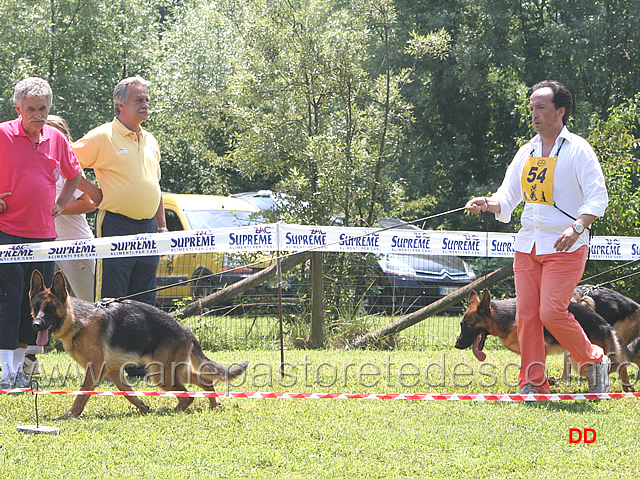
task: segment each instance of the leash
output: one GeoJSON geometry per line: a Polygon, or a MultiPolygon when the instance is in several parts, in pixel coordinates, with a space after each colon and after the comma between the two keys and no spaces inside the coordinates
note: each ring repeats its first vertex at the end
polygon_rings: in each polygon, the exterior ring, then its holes
{"type": "MultiPolygon", "coordinates": [[[[117,298],[107,298],[96,302],[97,307],[102,307],[114,302],[119,302],[128,299],[134,298],[140,295],[157,292],[177,286],[181,286],[195,282],[234,272],[238,270],[259,265],[263,263],[286,258],[295,254],[312,252],[318,249],[340,243],[337,241],[328,245],[321,245],[312,247],[305,250],[289,253],[282,256],[279,255],[275,258],[242,265],[222,272],[208,274],[185,280],[167,285],[117,298]]],[[[393,229],[415,224],[416,223],[423,222],[454,213],[465,210],[464,206],[414,220],[403,222],[382,228],[378,228],[375,232],[365,233],[361,235],[352,237],[354,239],[361,238],[393,229]]]]}
{"type": "MultiPolygon", "coordinates": [[[[617,278],[606,282],[600,283],[596,285],[588,287],[585,293],[587,296],[594,291],[603,287],[607,285],[610,285],[616,282],[633,277],[640,274],[640,270],[617,278]]],[[[587,282],[593,279],[598,277],[609,273],[632,265],[640,262],[640,258],[626,263],[622,265],[617,266],[596,274],[590,277],[584,279],[579,282],[579,284],[587,282]]]]}

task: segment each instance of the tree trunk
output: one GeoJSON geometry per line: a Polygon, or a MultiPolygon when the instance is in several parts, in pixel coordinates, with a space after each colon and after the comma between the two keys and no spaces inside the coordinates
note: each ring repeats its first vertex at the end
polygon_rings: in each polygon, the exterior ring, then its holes
{"type": "Polygon", "coordinates": [[[375,331],[361,336],[345,346],[345,349],[357,349],[362,348],[371,343],[406,329],[433,315],[437,314],[447,309],[461,300],[467,297],[472,290],[479,290],[493,285],[513,275],[513,265],[512,262],[498,270],[482,277],[446,296],[410,314],[402,316],[395,321],[375,331]]]}
{"type": "MultiPolygon", "coordinates": [[[[277,264],[274,264],[238,282],[223,288],[205,297],[188,304],[182,308],[170,313],[175,317],[189,317],[200,313],[204,309],[229,299],[243,292],[264,282],[277,274],[277,264]]],[[[306,252],[301,252],[285,257],[281,262],[282,271],[286,271],[310,259],[312,253],[306,252]]]]}

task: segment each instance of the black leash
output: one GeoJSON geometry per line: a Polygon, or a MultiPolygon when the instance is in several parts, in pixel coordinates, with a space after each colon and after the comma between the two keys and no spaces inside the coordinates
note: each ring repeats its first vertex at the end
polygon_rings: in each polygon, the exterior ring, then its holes
{"type": "MultiPolygon", "coordinates": [[[[587,296],[591,294],[592,292],[605,286],[610,285],[616,282],[633,277],[640,274],[640,269],[634,272],[617,278],[612,280],[595,285],[587,287],[584,294],[587,296]]],[[[588,278],[586,278],[580,281],[579,284],[591,281],[593,279],[625,267],[627,267],[639,262],[640,262],[640,259],[634,260],[602,272],[596,274],[588,278]]]]}

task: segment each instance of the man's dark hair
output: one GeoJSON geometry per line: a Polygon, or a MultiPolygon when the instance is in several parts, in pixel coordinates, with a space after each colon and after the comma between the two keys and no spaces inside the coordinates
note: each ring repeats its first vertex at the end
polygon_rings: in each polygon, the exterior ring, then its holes
{"type": "Polygon", "coordinates": [[[563,124],[567,125],[569,118],[573,111],[573,100],[571,92],[563,85],[559,81],[547,80],[535,84],[532,88],[532,93],[539,89],[549,87],[553,93],[553,98],[552,100],[556,109],[561,107],[565,107],[565,112],[563,116],[563,124]]]}

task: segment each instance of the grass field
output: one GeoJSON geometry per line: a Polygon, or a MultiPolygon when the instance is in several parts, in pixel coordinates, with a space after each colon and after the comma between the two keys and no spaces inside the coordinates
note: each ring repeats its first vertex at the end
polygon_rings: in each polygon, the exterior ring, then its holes
{"type": "MultiPolygon", "coordinates": [[[[174,413],[175,398],[145,398],[154,411],[143,417],[123,397],[92,397],[82,417],[61,422],[52,419],[68,409],[74,397],[47,395],[38,398],[40,424],[61,428],[59,436],[27,435],[16,432],[17,426],[35,424],[33,394],[0,394],[0,475],[5,478],[97,478],[101,477],[356,478],[434,477],[439,478],[513,478],[640,477],[640,453],[637,446],[640,405],[636,399],[564,402],[506,403],[495,402],[329,399],[225,399],[226,407],[209,411],[206,399],[198,398],[187,412],[174,413]],[[596,442],[571,444],[568,437],[572,428],[596,430],[596,442]]],[[[487,348],[488,359],[482,366],[468,350],[379,351],[285,350],[285,378],[279,376],[280,355],[279,351],[241,350],[208,353],[212,359],[224,364],[249,359],[247,375],[229,388],[234,391],[277,391],[368,393],[515,393],[518,357],[496,346],[487,348]]],[[[72,362],[63,353],[49,353],[39,356],[45,370],[40,379],[42,389],[78,389],[80,376],[72,362]]],[[[586,384],[574,377],[571,383],[560,382],[551,392],[586,392],[586,384]]],[[[561,375],[561,356],[550,359],[550,375],[561,375]]],[[[621,391],[619,379],[613,376],[613,390],[621,391]]],[[[151,389],[142,382],[136,389],[151,389]]],[[[111,389],[103,382],[101,389],[111,389]]]]}

